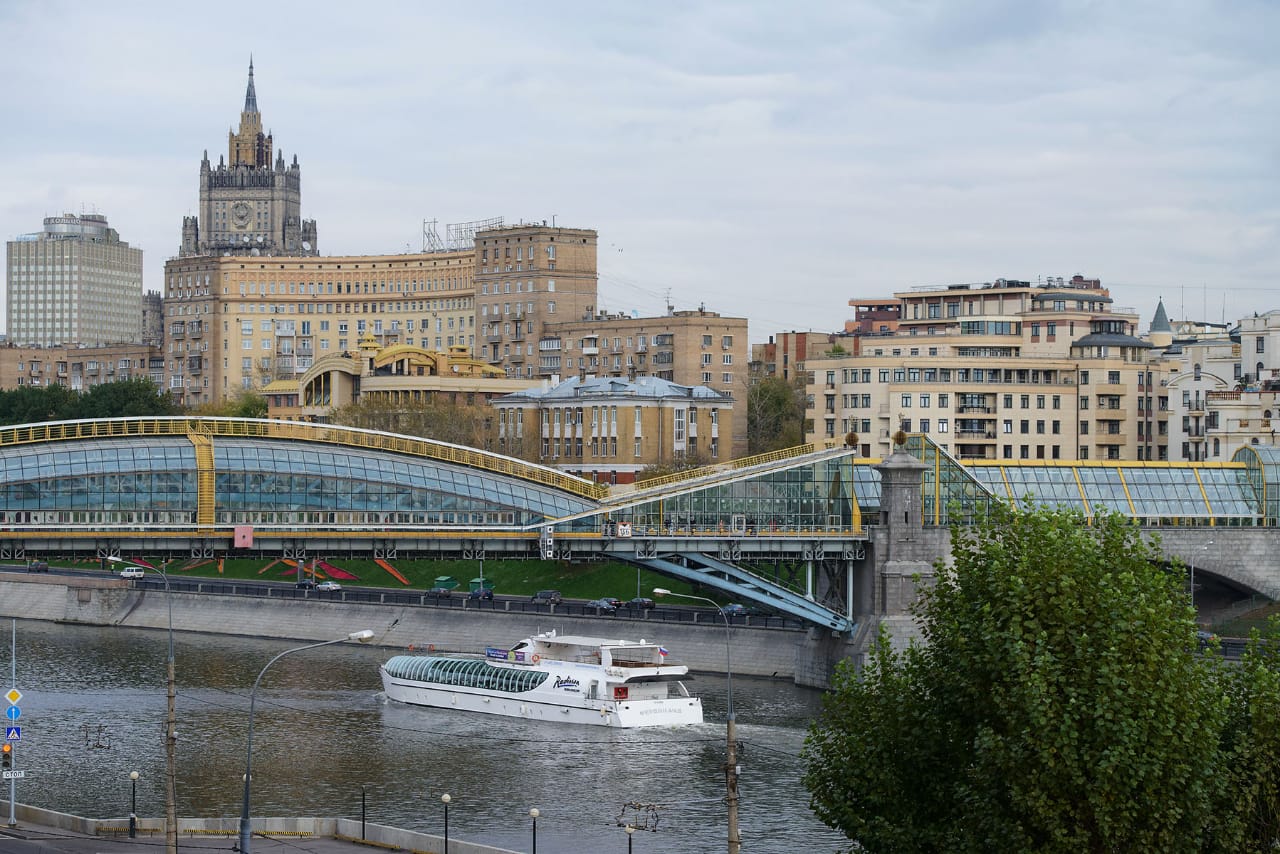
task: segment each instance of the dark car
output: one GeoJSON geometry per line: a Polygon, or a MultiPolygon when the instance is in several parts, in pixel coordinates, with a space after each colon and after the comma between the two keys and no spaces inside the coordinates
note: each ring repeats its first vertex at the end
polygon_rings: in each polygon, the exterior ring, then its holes
{"type": "Polygon", "coordinates": [[[647,610],[655,607],[655,603],[653,599],[642,597],[636,597],[629,600],[625,603],[626,607],[635,610],[647,610]]]}
{"type": "Polygon", "coordinates": [[[494,597],[493,590],[489,588],[478,588],[480,589],[471,590],[468,595],[468,600],[485,600],[492,601],[494,597]]]}
{"type": "Polygon", "coordinates": [[[746,616],[754,612],[750,607],[736,603],[730,603],[721,607],[721,611],[728,616],[746,616]]]}
{"type": "Polygon", "coordinates": [[[427,591],[427,595],[438,598],[447,598],[451,596],[452,592],[450,588],[437,586],[432,588],[427,591]]]}
{"type": "Polygon", "coordinates": [[[594,608],[606,613],[612,613],[616,612],[618,605],[614,603],[617,601],[609,598],[599,598],[586,603],[586,608],[594,608]]]}
{"type": "Polygon", "coordinates": [[[531,598],[532,602],[552,604],[560,604],[562,601],[562,596],[559,590],[539,590],[531,598]]]}
{"type": "Polygon", "coordinates": [[[27,570],[29,572],[49,572],[49,565],[47,561],[39,560],[33,560],[28,563],[27,570]]]}
{"type": "Polygon", "coordinates": [[[306,579],[295,582],[295,588],[300,589],[308,590],[316,588],[317,585],[315,581],[311,579],[306,579]]]}

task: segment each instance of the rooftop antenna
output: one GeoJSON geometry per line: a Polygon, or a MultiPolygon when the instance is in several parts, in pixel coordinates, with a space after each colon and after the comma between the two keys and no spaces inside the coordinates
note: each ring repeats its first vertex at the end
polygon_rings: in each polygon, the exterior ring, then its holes
{"type": "Polygon", "coordinates": [[[671,298],[671,289],[667,287],[666,292],[666,301],[667,315],[672,317],[674,309],[671,298]]]}

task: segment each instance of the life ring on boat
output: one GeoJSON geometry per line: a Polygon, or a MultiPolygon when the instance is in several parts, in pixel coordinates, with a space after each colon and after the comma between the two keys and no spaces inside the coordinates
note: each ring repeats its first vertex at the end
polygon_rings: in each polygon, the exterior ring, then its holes
{"type": "Polygon", "coordinates": [[[540,663],[541,659],[540,655],[535,653],[532,657],[531,660],[534,665],[540,663]]]}

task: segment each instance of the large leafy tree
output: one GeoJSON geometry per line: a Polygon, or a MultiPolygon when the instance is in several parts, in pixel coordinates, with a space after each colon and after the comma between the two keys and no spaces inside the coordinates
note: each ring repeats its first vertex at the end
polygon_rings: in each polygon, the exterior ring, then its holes
{"type": "Polygon", "coordinates": [[[482,403],[470,403],[441,400],[410,404],[391,403],[376,397],[336,409],[331,415],[333,423],[342,425],[424,437],[477,448],[487,448],[491,443],[491,428],[495,418],[495,410],[482,403]]]}
{"type": "Polygon", "coordinates": [[[37,387],[27,386],[0,392],[0,424],[9,425],[86,418],[99,418],[179,414],[168,395],[161,392],[155,384],[146,379],[131,379],[96,385],[81,393],[57,384],[37,387]]]}
{"type": "MultiPolygon", "coordinates": [[[[924,641],[898,653],[882,638],[861,674],[844,667],[806,746],[806,781],[817,816],[845,833],[862,850],[874,852],[1092,852],[1238,850],[1247,822],[1225,822],[1214,814],[1229,802],[1223,765],[1232,704],[1223,689],[1226,676],[1213,658],[1197,653],[1194,616],[1177,577],[1161,568],[1159,554],[1126,519],[1101,514],[1090,526],[1074,512],[1001,505],[976,526],[953,528],[953,560],[918,606],[924,641]]],[[[1254,768],[1241,774],[1264,789],[1277,778],[1254,768]]],[[[1255,679],[1243,681],[1238,693],[1258,697],[1255,679]]],[[[1265,767],[1267,746],[1245,738],[1265,767]]]]}
{"type": "Polygon", "coordinates": [[[746,391],[745,408],[746,412],[749,453],[754,454],[795,446],[802,444],[805,403],[804,385],[800,379],[790,382],[779,377],[751,376],[746,391]]]}

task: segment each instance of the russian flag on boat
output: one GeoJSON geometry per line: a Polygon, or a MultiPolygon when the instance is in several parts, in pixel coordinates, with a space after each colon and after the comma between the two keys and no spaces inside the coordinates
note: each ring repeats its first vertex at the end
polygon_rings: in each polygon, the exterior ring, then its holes
{"type": "Polygon", "coordinates": [[[664,647],[660,646],[658,650],[661,656],[665,657],[669,655],[669,651],[664,647]]]}

